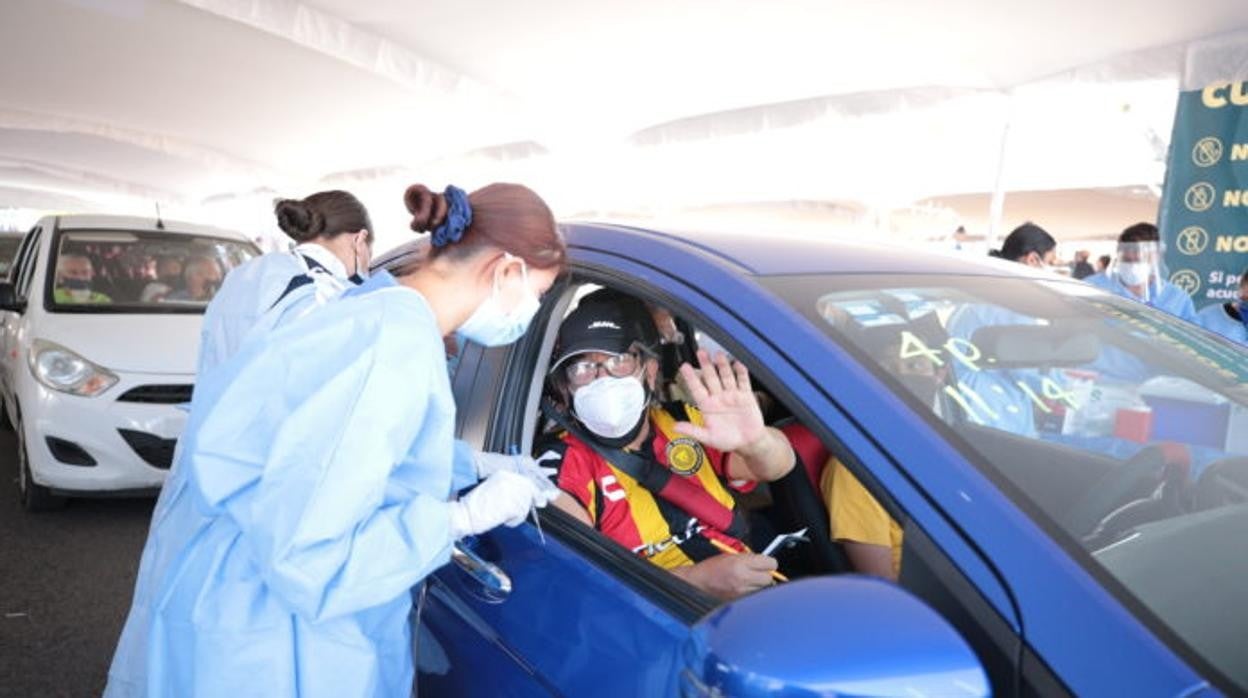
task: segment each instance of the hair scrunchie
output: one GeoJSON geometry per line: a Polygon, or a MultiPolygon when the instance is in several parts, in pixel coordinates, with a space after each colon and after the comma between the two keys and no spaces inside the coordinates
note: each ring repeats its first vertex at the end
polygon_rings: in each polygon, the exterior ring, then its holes
{"type": "Polygon", "coordinates": [[[472,221],[472,209],[465,191],[453,185],[448,185],[444,191],[443,196],[447,203],[447,211],[444,221],[432,231],[431,243],[436,249],[460,241],[472,221]]]}

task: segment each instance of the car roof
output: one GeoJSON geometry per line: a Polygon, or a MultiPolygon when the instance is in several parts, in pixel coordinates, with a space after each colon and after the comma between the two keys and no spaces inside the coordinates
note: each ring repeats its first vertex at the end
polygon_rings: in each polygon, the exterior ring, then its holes
{"type": "Polygon", "coordinates": [[[1022,265],[982,256],[961,255],[858,242],[841,238],[817,238],[768,233],[762,230],[749,234],[718,232],[675,232],[613,224],[575,222],[563,226],[569,246],[604,250],[641,259],[662,259],[667,251],[693,252],[706,258],[735,267],[741,272],[754,275],[781,275],[835,273],[871,273],[1027,276],[1050,280],[1054,277],[1022,265]]]}
{"type": "Polygon", "coordinates": [[[162,220],[163,228],[157,226],[158,219],[147,217],[83,214],[55,216],[56,225],[59,230],[115,230],[160,232],[174,234],[197,235],[226,238],[240,241],[253,242],[244,235],[237,231],[206,225],[166,219],[162,220]]]}

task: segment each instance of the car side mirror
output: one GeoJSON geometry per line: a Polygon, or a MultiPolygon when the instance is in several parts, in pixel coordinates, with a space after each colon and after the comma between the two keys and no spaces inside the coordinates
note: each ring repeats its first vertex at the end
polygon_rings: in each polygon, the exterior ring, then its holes
{"type": "Polygon", "coordinates": [[[684,647],[683,696],[816,696],[820,695],[899,696],[904,695],[991,696],[989,681],[976,655],[946,621],[924,603],[895,585],[873,578],[847,575],[800,580],[759,592],[724,605],[697,623],[684,647]]]}
{"type": "Polygon", "coordinates": [[[19,313],[23,313],[26,308],[26,303],[17,299],[14,285],[9,282],[0,282],[0,310],[19,313]]]}

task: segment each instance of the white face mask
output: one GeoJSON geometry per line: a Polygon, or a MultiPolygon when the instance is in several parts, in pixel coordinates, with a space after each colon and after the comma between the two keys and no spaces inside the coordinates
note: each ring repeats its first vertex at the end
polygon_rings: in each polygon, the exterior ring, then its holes
{"type": "Polygon", "coordinates": [[[1152,265],[1146,262],[1123,262],[1118,265],[1117,272],[1122,282],[1128,286],[1139,286],[1147,284],[1152,274],[1152,265]]]}
{"type": "Polygon", "coordinates": [[[458,334],[466,339],[487,347],[501,346],[512,343],[523,336],[540,307],[540,300],[528,283],[527,267],[521,259],[522,286],[526,295],[510,313],[503,312],[499,298],[500,292],[498,277],[496,276],[492,293],[458,329],[458,334]]]}
{"type": "Polygon", "coordinates": [[[604,376],[577,390],[573,396],[573,406],[577,419],[593,433],[605,438],[614,439],[627,435],[638,423],[642,417],[647,401],[645,390],[639,378],[633,376],[621,378],[604,376]]]}

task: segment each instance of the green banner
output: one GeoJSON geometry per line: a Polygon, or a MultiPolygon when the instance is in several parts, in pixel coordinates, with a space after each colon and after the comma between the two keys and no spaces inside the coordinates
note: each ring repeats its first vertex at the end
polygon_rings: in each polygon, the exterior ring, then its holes
{"type": "MultiPolygon", "coordinates": [[[[1179,99],[1160,214],[1160,229],[1166,246],[1165,259],[1172,283],[1191,294],[1197,309],[1238,297],[1239,278],[1248,266],[1248,80],[1213,79],[1227,64],[1224,45],[1213,69],[1201,67],[1201,47],[1195,46],[1189,51],[1187,77],[1179,99]]],[[[1248,60],[1248,47],[1242,47],[1242,55],[1248,60]]]]}

